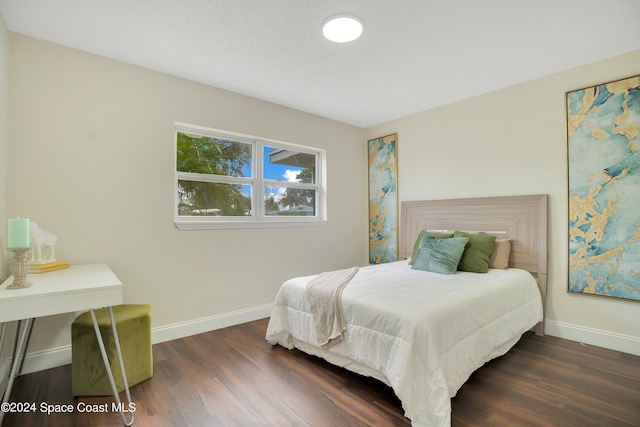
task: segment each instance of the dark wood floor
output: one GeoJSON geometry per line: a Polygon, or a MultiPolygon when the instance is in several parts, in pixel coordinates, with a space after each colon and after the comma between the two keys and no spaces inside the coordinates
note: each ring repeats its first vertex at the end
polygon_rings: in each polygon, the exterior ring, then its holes
{"type": "MultiPolygon", "coordinates": [[[[311,426],[315,427],[372,426],[409,426],[400,404],[391,389],[377,381],[356,375],[299,352],[271,346],[264,340],[267,318],[245,324],[154,345],[154,377],[132,388],[132,399],[136,406],[134,426],[311,426]]],[[[552,337],[539,337],[528,332],[508,354],[489,363],[475,372],[452,401],[452,427],[475,426],[638,426],[640,422],[640,357],[585,345],[552,337]]],[[[79,403],[111,406],[112,397],[73,398],[71,390],[71,368],[65,366],[22,376],[16,380],[10,401],[40,404],[72,404],[75,409],[79,403]]],[[[3,426],[120,426],[119,414],[111,412],[94,414],[74,412],[48,415],[38,412],[6,415],[3,426]]]]}

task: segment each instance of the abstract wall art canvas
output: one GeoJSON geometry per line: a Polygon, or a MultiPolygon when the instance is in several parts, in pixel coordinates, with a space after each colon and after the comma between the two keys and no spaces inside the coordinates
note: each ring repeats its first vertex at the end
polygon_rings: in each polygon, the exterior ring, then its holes
{"type": "Polygon", "coordinates": [[[569,266],[568,288],[570,292],[634,300],[640,300],[640,75],[566,93],[567,119],[569,246],[569,266]]]}
{"type": "Polygon", "coordinates": [[[368,141],[369,204],[369,262],[379,264],[398,260],[398,205],[397,182],[398,171],[397,162],[397,133],[374,139],[368,141]]]}

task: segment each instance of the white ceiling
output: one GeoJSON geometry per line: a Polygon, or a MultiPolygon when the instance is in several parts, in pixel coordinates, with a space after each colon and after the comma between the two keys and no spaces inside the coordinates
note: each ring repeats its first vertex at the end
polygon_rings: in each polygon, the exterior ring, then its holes
{"type": "Polygon", "coordinates": [[[0,0],[0,9],[9,30],[254,97],[362,127],[369,126],[631,51],[640,49],[640,0],[207,0],[0,0]],[[331,43],[322,37],[321,27],[324,20],[337,12],[357,15],[365,26],[360,39],[348,44],[331,43]]]}

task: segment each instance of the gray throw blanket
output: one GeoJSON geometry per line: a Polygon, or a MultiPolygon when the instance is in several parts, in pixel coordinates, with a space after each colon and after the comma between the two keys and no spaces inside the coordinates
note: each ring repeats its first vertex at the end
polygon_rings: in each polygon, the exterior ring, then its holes
{"type": "Polygon", "coordinates": [[[358,271],[358,266],[352,268],[321,273],[309,282],[306,287],[306,297],[309,304],[314,320],[317,340],[319,346],[326,347],[340,341],[347,325],[343,313],[341,297],[343,289],[358,271]]]}

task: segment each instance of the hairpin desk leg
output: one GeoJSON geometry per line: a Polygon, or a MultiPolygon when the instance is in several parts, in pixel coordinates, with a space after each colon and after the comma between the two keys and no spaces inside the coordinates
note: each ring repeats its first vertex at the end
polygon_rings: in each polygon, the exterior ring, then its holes
{"type": "Polygon", "coordinates": [[[17,371],[17,375],[20,375],[22,372],[22,370],[26,356],[27,349],[31,338],[33,329],[35,324],[35,318],[34,318],[24,327],[27,328],[28,326],[28,329],[25,348],[24,349],[20,360],[20,364],[17,371]]]}
{"type": "MultiPolygon", "coordinates": [[[[9,399],[14,381],[18,374],[24,360],[28,343],[30,337],[34,319],[25,319],[25,325],[20,332],[20,324],[18,324],[18,328],[16,332],[16,338],[20,335],[19,344],[17,339],[16,341],[17,345],[14,345],[14,354],[11,363],[10,372],[6,388],[3,395],[2,403],[7,403],[9,399]]],[[[4,416],[4,412],[0,411],[0,424],[1,424],[4,416]]],[[[3,326],[2,335],[6,332],[3,326]]]]}
{"type": "MultiPolygon", "coordinates": [[[[125,408],[121,403],[120,398],[106,352],[99,327],[94,310],[90,310],[90,311],[96,334],[108,377],[111,385],[115,400],[118,406],[122,421],[125,426],[131,426],[134,421],[134,413],[130,412],[131,417],[129,421],[126,420],[125,412],[125,408]]],[[[108,308],[117,354],[128,404],[127,409],[133,407],[132,402],[120,346],[112,308],[110,305],[108,308]]]]}

